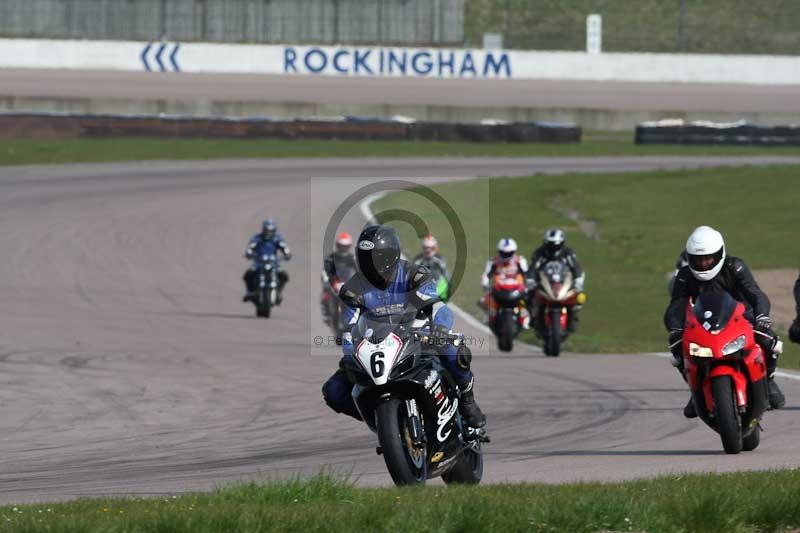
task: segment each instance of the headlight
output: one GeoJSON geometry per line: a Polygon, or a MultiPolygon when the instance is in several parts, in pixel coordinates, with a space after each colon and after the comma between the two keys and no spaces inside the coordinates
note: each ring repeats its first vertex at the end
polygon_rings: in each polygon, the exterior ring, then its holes
{"type": "Polygon", "coordinates": [[[691,356],[696,357],[702,357],[713,358],[713,352],[711,348],[701,346],[695,343],[691,342],[689,345],[689,352],[691,356]]]}
{"type": "Polygon", "coordinates": [[[509,298],[511,299],[515,299],[520,297],[520,293],[519,290],[512,290],[509,294],[509,298]]]}
{"type": "Polygon", "coordinates": [[[745,335],[741,335],[733,341],[729,343],[724,346],[722,351],[723,355],[729,355],[739,351],[744,348],[745,342],[745,335]]]}

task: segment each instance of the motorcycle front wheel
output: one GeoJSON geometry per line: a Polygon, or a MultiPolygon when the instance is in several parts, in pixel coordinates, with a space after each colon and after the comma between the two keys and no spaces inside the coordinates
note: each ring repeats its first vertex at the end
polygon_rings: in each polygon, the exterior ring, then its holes
{"type": "Polygon", "coordinates": [[[561,341],[562,335],[560,317],[560,308],[559,312],[552,312],[549,330],[545,339],[545,345],[544,350],[546,355],[556,357],[560,355],[561,341]]]}
{"type": "Polygon", "coordinates": [[[411,440],[410,420],[405,407],[405,402],[397,398],[390,398],[379,405],[376,410],[378,439],[387,468],[396,485],[423,485],[427,478],[427,454],[425,448],[420,449],[413,446],[411,440]]]}
{"type": "Polygon", "coordinates": [[[497,341],[499,350],[507,352],[512,351],[513,347],[514,328],[515,316],[511,311],[505,310],[497,318],[497,341]]]}
{"type": "Polygon", "coordinates": [[[743,444],[739,419],[733,393],[733,382],[730,376],[723,375],[723,376],[714,377],[712,381],[712,389],[715,407],[717,429],[720,435],[725,452],[729,454],[739,454],[742,450],[743,444]]]}
{"type": "Polygon", "coordinates": [[[256,304],[256,316],[265,318],[269,318],[271,314],[271,294],[269,289],[264,288],[259,290],[258,297],[256,304]]]}

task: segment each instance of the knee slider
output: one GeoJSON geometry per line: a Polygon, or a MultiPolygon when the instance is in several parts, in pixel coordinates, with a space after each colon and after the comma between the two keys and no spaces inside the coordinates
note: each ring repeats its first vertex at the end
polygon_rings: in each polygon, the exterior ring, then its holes
{"type": "Polygon", "coordinates": [[[470,371],[471,364],[472,358],[472,353],[470,349],[466,346],[461,345],[458,349],[456,357],[456,361],[459,368],[466,371],[470,371]]]}

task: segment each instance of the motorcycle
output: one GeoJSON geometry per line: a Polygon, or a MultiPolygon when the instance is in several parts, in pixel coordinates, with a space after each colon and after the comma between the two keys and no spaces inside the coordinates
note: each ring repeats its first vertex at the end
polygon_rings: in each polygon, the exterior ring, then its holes
{"type": "Polygon", "coordinates": [[[523,314],[525,307],[526,285],[522,274],[510,275],[496,274],[492,285],[491,298],[489,304],[489,326],[497,337],[498,349],[502,351],[511,351],[513,347],[513,341],[519,334],[522,328],[523,314]]]}
{"type": "Polygon", "coordinates": [[[543,341],[543,351],[547,356],[560,356],[561,345],[568,336],[567,327],[569,308],[576,305],[582,305],[585,301],[585,294],[575,290],[572,273],[563,261],[549,261],[537,272],[538,282],[533,295],[539,307],[538,315],[535,319],[535,327],[538,335],[543,341]]]}
{"type": "Polygon", "coordinates": [[[354,275],[355,271],[354,267],[347,265],[336,266],[337,275],[326,281],[323,273],[323,299],[328,310],[328,318],[327,323],[337,338],[341,338],[342,333],[346,330],[347,325],[343,320],[341,312],[341,303],[339,299],[339,293],[343,285],[347,281],[354,275]]]}
{"type": "MultiPolygon", "coordinates": [[[[362,419],[378,437],[377,453],[382,455],[393,481],[398,485],[422,485],[429,479],[440,476],[448,484],[476,484],[481,481],[483,470],[482,442],[489,442],[484,429],[467,427],[458,410],[460,391],[449,373],[443,368],[435,351],[430,351],[431,339],[417,330],[413,316],[409,319],[404,315],[376,320],[362,316],[353,330],[354,356],[346,360],[345,368],[354,384],[352,395],[362,419]]],[[[463,346],[463,336],[450,334],[446,341],[463,346]]]]}
{"type": "Polygon", "coordinates": [[[753,326],[744,316],[745,307],[726,292],[702,293],[695,302],[688,302],[683,340],[684,366],[697,414],[707,425],[720,434],[723,447],[726,453],[731,454],[754,450],[760,443],[761,419],[768,406],[768,391],[765,355],[755,341],[753,326]]]}
{"type": "Polygon", "coordinates": [[[264,254],[254,263],[258,273],[256,292],[252,300],[256,310],[256,316],[260,317],[269,318],[273,307],[279,304],[278,297],[279,288],[277,256],[273,255],[264,254]]]}

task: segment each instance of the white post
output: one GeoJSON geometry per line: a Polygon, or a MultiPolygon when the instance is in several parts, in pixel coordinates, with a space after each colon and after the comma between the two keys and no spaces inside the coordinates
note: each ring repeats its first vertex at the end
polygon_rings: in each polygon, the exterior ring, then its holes
{"type": "Polygon", "coordinates": [[[586,49],[587,53],[594,54],[602,53],[602,16],[598,14],[591,14],[587,16],[586,23],[586,49]]]}

